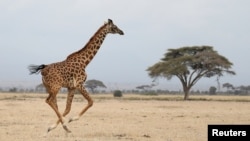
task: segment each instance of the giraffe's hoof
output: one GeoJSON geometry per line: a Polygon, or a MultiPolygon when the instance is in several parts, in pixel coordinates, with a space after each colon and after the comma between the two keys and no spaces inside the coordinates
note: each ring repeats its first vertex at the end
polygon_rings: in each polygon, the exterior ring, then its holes
{"type": "Polygon", "coordinates": [[[66,125],[63,125],[64,130],[68,133],[72,133],[71,132],[66,125]]]}
{"type": "Polygon", "coordinates": [[[48,133],[54,129],[56,128],[53,128],[49,127],[47,131],[47,133],[48,133]]]}
{"type": "Polygon", "coordinates": [[[73,119],[71,117],[68,122],[69,122],[69,123],[73,121],[73,119]]]}
{"type": "Polygon", "coordinates": [[[57,126],[57,124],[54,124],[48,128],[47,133],[56,128],[57,126]]]}
{"type": "Polygon", "coordinates": [[[79,119],[79,116],[74,117],[70,118],[68,122],[71,123],[69,122],[75,121],[79,119]]]}

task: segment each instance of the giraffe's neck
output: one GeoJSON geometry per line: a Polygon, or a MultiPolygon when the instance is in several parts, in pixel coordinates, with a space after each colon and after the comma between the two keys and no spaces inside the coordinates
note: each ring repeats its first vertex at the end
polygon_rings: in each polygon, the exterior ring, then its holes
{"type": "Polygon", "coordinates": [[[71,54],[67,57],[66,61],[71,61],[79,63],[81,67],[85,68],[90,62],[96,54],[103,42],[107,34],[107,30],[106,32],[105,27],[107,25],[104,25],[98,29],[96,33],[92,36],[88,42],[83,48],[78,51],[75,52],[71,54]]]}

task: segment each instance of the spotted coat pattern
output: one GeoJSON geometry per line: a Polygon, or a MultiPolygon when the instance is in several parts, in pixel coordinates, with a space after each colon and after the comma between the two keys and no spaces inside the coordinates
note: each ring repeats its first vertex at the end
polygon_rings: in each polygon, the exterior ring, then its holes
{"type": "Polygon", "coordinates": [[[109,19],[108,22],[101,26],[97,31],[90,39],[88,43],[81,49],[71,54],[63,61],[46,65],[41,69],[42,79],[44,85],[49,95],[46,101],[56,113],[59,119],[54,126],[49,127],[48,132],[53,129],[61,122],[64,128],[67,132],[71,132],[70,131],[65,124],[63,117],[67,115],[70,112],[72,100],[74,95],[74,90],[76,89],[88,100],[88,104],[79,114],[79,115],[73,118],[69,119],[69,122],[76,120],[86,112],[88,108],[89,108],[93,105],[93,101],[85,89],[83,85],[87,77],[85,70],[86,67],[91,61],[97,52],[104,40],[107,34],[111,33],[112,34],[116,34],[124,35],[123,31],[119,29],[116,25],[114,25],[112,20],[109,19]],[[66,108],[63,114],[59,112],[57,104],[56,96],[61,87],[64,87],[68,89],[68,95],[66,104],[66,108]]]}

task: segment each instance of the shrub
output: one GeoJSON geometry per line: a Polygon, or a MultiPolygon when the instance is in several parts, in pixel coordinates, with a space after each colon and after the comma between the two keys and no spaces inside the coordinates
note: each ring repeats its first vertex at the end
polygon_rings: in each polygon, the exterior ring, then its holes
{"type": "Polygon", "coordinates": [[[113,94],[114,97],[122,97],[122,92],[119,90],[115,90],[113,94]]]}
{"type": "Polygon", "coordinates": [[[209,88],[209,94],[211,95],[215,95],[216,93],[216,89],[217,91],[216,87],[212,86],[209,88]]]}

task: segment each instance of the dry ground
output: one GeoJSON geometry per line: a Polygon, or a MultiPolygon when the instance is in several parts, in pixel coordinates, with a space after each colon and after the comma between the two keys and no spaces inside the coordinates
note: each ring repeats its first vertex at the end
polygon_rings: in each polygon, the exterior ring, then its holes
{"type": "MultiPolygon", "coordinates": [[[[80,120],[71,123],[67,126],[73,132],[67,135],[60,125],[46,136],[46,129],[57,120],[56,115],[45,102],[46,94],[0,94],[0,140],[17,141],[106,141],[177,141],[207,141],[207,124],[250,124],[250,97],[244,96],[239,97],[233,96],[226,97],[224,96],[190,96],[194,99],[190,101],[182,101],[182,96],[145,96],[125,95],[124,98],[114,98],[110,95],[106,96],[102,95],[92,96],[95,102],[93,106],[80,120]]],[[[86,105],[86,101],[82,99],[81,95],[76,95],[72,107],[71,111],[67,118],[74,116],[86,105]]],[[[60,94],[58,100],[60,111],[63,111],[65,106],[65,94],[60,94]]]]}

